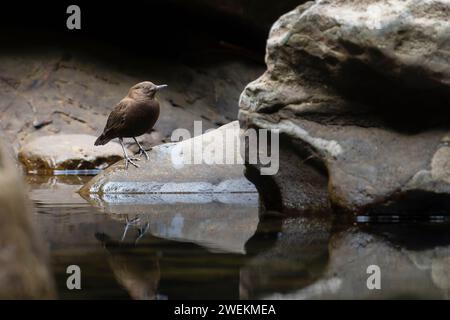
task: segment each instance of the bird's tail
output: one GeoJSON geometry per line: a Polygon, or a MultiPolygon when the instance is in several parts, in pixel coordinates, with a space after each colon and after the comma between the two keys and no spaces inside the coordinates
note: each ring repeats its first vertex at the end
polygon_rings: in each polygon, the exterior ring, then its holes
{"type": "Polygon", "coordinates": [[[110,141],[111,139],[104,134],[106,133],[102,133],[96,140],[94,144],[96,146],[100,145],[104,145],[110,141]]]}

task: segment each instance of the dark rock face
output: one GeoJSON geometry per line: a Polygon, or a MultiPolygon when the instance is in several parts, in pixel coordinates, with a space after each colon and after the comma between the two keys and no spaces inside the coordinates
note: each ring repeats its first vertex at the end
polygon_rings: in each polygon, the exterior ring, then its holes
{"type": "Polygon", "coordinates": [[[5,150],[3,143],[0,143],[0,180],[3,186],[0,191],[0,243],[0,299],[47,299],[55,297],[53,282],[47,262],[47,253],[31,222],[31,208],[23,191],[24,187],[21,182],[17,169],[9,155],[5,150]]]}
{"type": "Polygon", "coordinates": [[[304,157],[299,145],[281,138],[279,153],[279,167],[278,172],[274,175],[260,175],[260,165],[247,167],[246,175],[257,187],[265,207],[268,210],[282,211],[286,214],[294,216],[298,214],[303,214],[312,213],[321,215],[330,213],[331,209],[327,187],[328,180],[324,169],[314,163],[314,159],[304,157]]]}
{"type": "Polygon", "coordinates": [[[441,205],[416,207],[416,211],[448,212],[450,191],[449,168],[449,130],[448,105],[450,101],[450,37],[449,32],[450,4],[438,1],[428,1],[418,5],[413,1],[370,1],[358,2],[343,0],[309,2],[281,17],[273,26],[267,44],[267,71],[257,80],[248,85],[241,96],[239,118],[241,126],[277,129],[285,136],[304,145],[302,153],[319,161],[327,168],[329,180],[328,191],[332,205],[345,211],[360,212],[406,213],[411,207],[395,204],[407,202],[408,195],[419,192],[423,198],[437,197],[441,205]]]}

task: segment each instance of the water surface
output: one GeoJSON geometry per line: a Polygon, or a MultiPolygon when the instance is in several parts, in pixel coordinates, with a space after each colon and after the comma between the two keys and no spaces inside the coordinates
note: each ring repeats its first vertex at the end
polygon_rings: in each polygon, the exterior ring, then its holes
{"type": "Polygon", "coordinates": [[[55,275],[59,297],[63,299],[234,299],[267,298],[318,299],[429,298],[448,299],[450,295],[450,240],[448,218],[444,216],[407,220],[396,217],[383,217],[379,219],[360,217],[344,222],[329,215],[288,217],[276,212],[262,212],[257,198],[234,202],[215,200],[211,202],[185,203],[182,198],[171,205],[136,203],[109,205],[108,210],[88,203],[75,192],[91,177],[73,175],[61,176],[27,176],[31,196],[36,208],[34,218],[50,249],[52,269],[55,275]],[[82,273],[82,290],[68,290],[66,286],[66,267],[73,264],[80,266],[82,273]],[[382,274],[382,290],[367,289],[367,267],[373,264],[380,266],[382,274]]]}

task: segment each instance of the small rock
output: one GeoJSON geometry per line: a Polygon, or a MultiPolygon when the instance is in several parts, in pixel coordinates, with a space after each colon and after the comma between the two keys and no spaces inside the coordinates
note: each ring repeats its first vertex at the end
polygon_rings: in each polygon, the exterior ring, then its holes
{"type": "Polygon", "coordinates": [[[123,154],[121,147],[118,143],[111,142],[104,146],[94,146],[95,136],[80,134],[59,134],[61,135],[44,136],[34,139],[22,147],[18,154],[19,159],[29,173],[33,172],[63,170],[70,170],[103,169],[122,158],[123,154]]]}

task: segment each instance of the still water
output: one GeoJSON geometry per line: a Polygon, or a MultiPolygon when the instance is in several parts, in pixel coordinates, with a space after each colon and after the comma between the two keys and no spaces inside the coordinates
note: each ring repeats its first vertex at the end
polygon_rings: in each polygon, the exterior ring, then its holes
{"type": "Polygon", "coordinates": [[[367,217],[359,217],[345,222],[327,215],[287,217],[277,212],[262,212],[257,195],[234,201],[188,201],[175,199],[169,204],[158,203],[146,204],[137,199],[132,199],[125,203],[103,203],[98,199],[89,202],[80,197],[76,192],[91,176],[27,176],[31,197],[35,205],[34,219],[47,243],[51,256],[51,266],[56,278],[59,299],[246,299],[261,298],[316,299],[432,298],[450,299],[450,224],[447,217],[434,217],[416,220],[405,220],[398,217],[374,220],[367,217]],[[81,290],[68,290],[66,286],[66,267],[78,264],[82,273],[81,290]],[[381,290],[368,290],[367,285],[367,268],[371,265],[379,266],[381,273],[381,290]]]}

